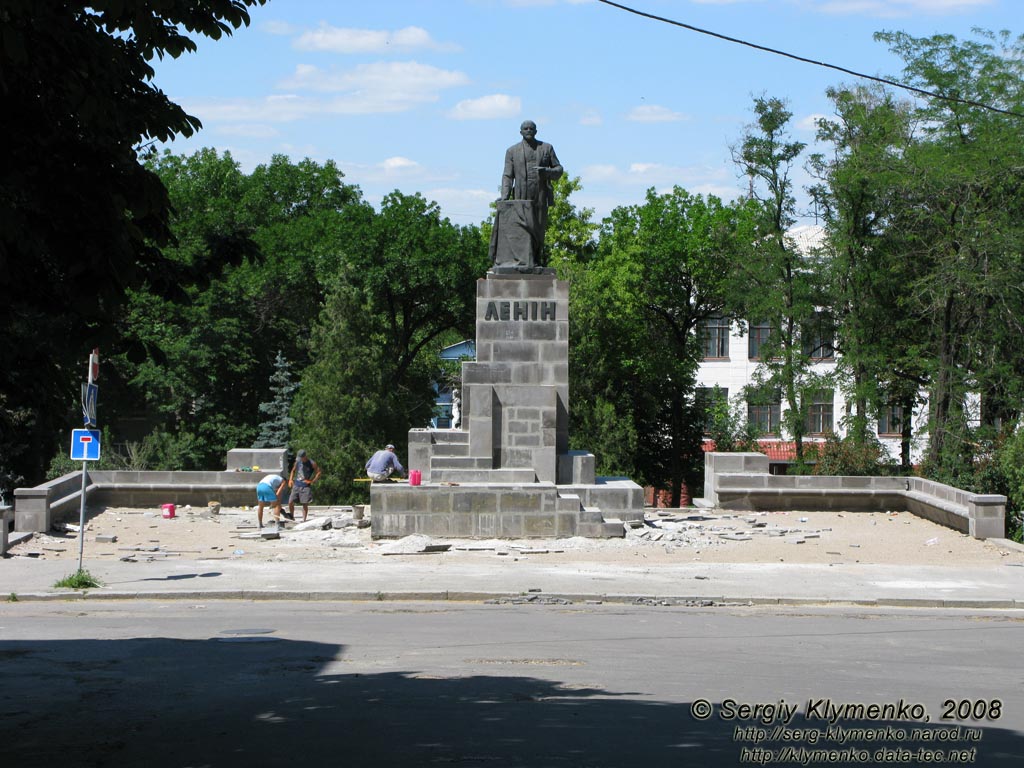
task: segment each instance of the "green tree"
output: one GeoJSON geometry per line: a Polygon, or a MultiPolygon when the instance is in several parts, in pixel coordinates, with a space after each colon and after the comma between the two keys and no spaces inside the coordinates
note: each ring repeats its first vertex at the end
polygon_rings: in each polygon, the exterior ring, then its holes
{"type": "Polygon", "coordinates": [[[217,250],[200,262],[186,265],[166,258],[160,248],[171,242],[168,195],[156,175],[140,164],[138,153],[145,142],[193,134],[201,124],[169,99],[153,82],[152,59],[195,51],[194,35],[218,38],[249,22],[248,8],[266,0],[211,0],[200,5],[186,0],[170,0],[157,4],[130,0],[44,3],[27,0],[7,0],[0,11],[0,89],[4,106],[0,134],[7,159],[0,174],[0,287],[6,298],[0,305],[0,323],[9,353],[0,378],[0,474],[38,482],[75,408],[80,365],[92,346],[109,347],[127,290],[146,285],[151,292],[171,298],[184,298],[184,287],[208,280],[226,262],[239,262],[248,252],[246,248],[217,250]]]}
{"type": "Polygon", "coordinates": [[[735,264],[753,232],[752,209],[741,205],[726,206],[714,197],[703,198],[677,187],[662,196],[650,189],[642,205],[618,208],[605,220],[598,252],[588,267],[574,303],[574,345],[571,369],[574,373],[574,417],[581,432],[572,441],[588,439],[603,443],[599,430],[615,411],[628,422],[612,432],[631,438],[636,458],[634,467],[623,467],[648,484],[671,488],[673,505],[679,505],[682,485],[694,487],[702,473],[704,415],[694,400],[694,382],[704,346],[697,331],[704,321],[727,310],[735,264]]]}
{"type": "Polygon", "coordinates": [[[175,210],[172,225],[177,244],[166,249],[168,257],[190,264],[223,241],[249,241],[259,248],[259,257],[230,269],[207,286],[188,288],[189,307],[140,290],[134,292],[124,324],[125,354],[115,357],[112,384],[122,380],[121,416],[143,417],[150,427],[178,436],[192,452],[187,465],[198,468],[218,464],[227,449],[251,443],[257,434],[260,404],[272,399],[270,372],[274,370],[276,350],[302,368],[309,363],[310,328],[321,310],[325,284],[338,266],[347,230],[361,217],[358,190],[344,183],[342,174],[331,161],[320,165],[307,159],[296,164],[279,155],[246,176],[229,154],[206,149],[185,157],[166,153],[150,162],[167,187],[175,210]],[[129,358],[132,345],[147,352],[137,363],[129,358]]]}
{"type": "Polygon", "coordinates": [[[829,386],[812,372],[811,364],[815,351],[804,347],[805,336],[829,329],[829,318],[816,312],[826,301],[817,282],[818,264],[807,254],[802,254],[788,232],[795,222],[795,201],[791,176],[792,167],[805,148],[805,143],[790,140],[788,133],[792,114],[781,99],[762,97],[754,101],[756,120],[734,152],[734,159],[749,179],[752,199],[758,204],[758,222],[749,255],[740,265],[742,280],[746,287],[738,308],[750,321],[767,323],[770,328],[769,337],[761,348],[761,362],[756,373],[757,387],[781,391],[786,407],[783,419],[785,431],[795,440],[797,462],[802,461],[807,404],[814,391],[829,386]],[[813,330],[808,325],[817,315],[823,322],[823,326],[813,330]]]}
{"type": "Polygon", "coordinates": [[[865,445],[869,456],[874,441],[870,421],[880,409],[898,405],[903,411],[901,461],[906,470],[911,464],[911,415],[919,401],[919,393],[927,384],[927,367],[921,355],[922,345],[929,331],[916,312],[893,312],[894,307],[907,308],[913,276],[913,263],[901,257],[889,227],[904,199],[900,190],[908,170],[902,162],[912,138],[909,109],[880,88],[828,89],[835,108],[835,118],[818,120],[818,141],[832,146],[831,155],[817,154],[810,159],[810,168],[819,181],[810,189],[826,229],[829,257],[821,262],[824,289],[836,321],[835,347],[840,356],[838,362],[854,409],[848,421],[848,438],[865,445]]]}
{"type": "MultiPolygon", "coordinates": [[[[899,190],[902,200],[887,228],[896,252],[912,266],[911,299],[904,310],[919,317],[929,332],[923,344],[928,365],[930,418],[927,462],[937,471],[955,475],[974,460],[969,393],[979,393],[998,416],[1021,412],[1024,358],[1019,341],[1024,302],[1017,287],[1024,281],[1024,224],[1024,120],[971,104],[935,98],[922,100],[912,114],[918,138],[903,153],[906,172],[899,190]]],[[[1024,39],[978,31],[979,40],[959,41],[947,34],[918,39],[900,32],[875,35],[905,60],[904,80],[935,93],[1024,113],[1024,39]]]]}
{"type": "Polygon", "coordinates": [[[259,411],[264,417],[259,426],[259,432],[253,446],[255,448],[289,447],[292,422],[290,411],[294,397],[299,385],[293,379],[288,362],[279,350],[274,365],[274,372],[270,379],[272,400],[260,404],[259,411]]]}
{"type": "Polygon", "coordinates": [[[344,262],[328,292],[324,308],[312,331],[311,365],[304,370],[294,409],[294,436],[325,466],[324,495],[335,500],[358,498],[352,480],[360,475],[369,453],[390,441],[403,453],[409,428],[426,426],[433,411],[437,357],[449,331],[456,330],[461,338],[471,335],[475,323],[475,282],[487,271],[487,246],[476,227],[459,228],[440,216],[439,207],[418,195],[403,195],[397,191],[385,197],[379,213],[363,207],[365,217],[344,245],[344,262]]]}
{"type": "Polygon", "coordinates": [[[548,265],[556,269],[561,277],[565,277],[562,268],[571,264],[582,265],[592,259],[597,247],[596,236],[600,229],[600,225],[592,221],[593,210],[588,208],[577,208],[570,198],[572,194],[582,189],[581,178],[564,175],[553,183],[554,203],[549,207],[548,228],[545,234],[545,247],[548,253],[548,265]]]}

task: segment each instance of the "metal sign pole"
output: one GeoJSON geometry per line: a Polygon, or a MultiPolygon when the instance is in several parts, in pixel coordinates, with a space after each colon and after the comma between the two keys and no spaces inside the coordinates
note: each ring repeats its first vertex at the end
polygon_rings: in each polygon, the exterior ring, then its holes
{"type": "Polygon", "coordinates": [[[80,508],[79,535],[79,547],[78,570],[81,573],[83,566],[84,543],[85,533],[85,516],[86,498],[87,476],[87,462],[83,459],[82,468],[81,503],[80,508]]]}
{"type": "MultiPolygon", "coordinates": [[[[87,486],[87,460],[83,457],[82,468],[82,478],[80,503],[78,571],[82,572],[83,567],[85,529],[86,492],[87,486]]],[[[87,366],[88,372],[88,382],[87,389],[91,389],[98,374],[99,358],[98,349],[94,349],[89,358],[87,366]]]]}

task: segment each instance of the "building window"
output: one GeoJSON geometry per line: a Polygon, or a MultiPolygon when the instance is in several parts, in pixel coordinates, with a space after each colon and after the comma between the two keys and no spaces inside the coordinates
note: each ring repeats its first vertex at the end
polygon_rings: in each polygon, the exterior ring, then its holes
{"type": "Polygon", "coordinates": [[[806,433],[812,435],[821,435],[833,432],[834,414],[834,394],[832,390],[821,390],[807,394],[809,401],[805,426],[806,433]]]}
{"type": "Polygon", "coordinates": [[[878,434],[881,435],[897,436],[902,434],[903,424],[903,407],[898,405],[893,405],[889,404],[882,407],[879,412],[878,419],[878,434]]]}
{"type": "Polygon", "coordinates": [[[753,360],[758,360],[762,359],[762,349],[767,344],[770,334],[770,324],[763,322],[756,323],[752,321],[749,324],[748,349],[748,359],[753,360]]]}
{"type": "Polygon", "coordinates": [[[814,360],[831,360],[835,358],[834,345],[834,326],[830,317],[826,313],[817,312],[810,321],[802,325],[801,334],[802,349],[804,354],[814,360]]]}
{"type": "Polygon", "coordinates": [[[701,334],[704,352],[704,359],[729,359],[729,342],[730,324],[728,318],[713,315],[701,324],[701,334]]]}
{"type": "Polygon", "coordinates": [[[702,414],[704,437],[708,436],[713,433],[716,413],[728,408],[728,388],[716,387],[697,387],[695,391],[695,403],[699,413],[702,414]]]}
{"type": "Polygon", "coordinates": [[[748,423],[754,426],[759,434],[766,436],[777,437],[780,433],[781,411],[781,395],[778,391],[754,390],[748,395],[747,406],[747,417],[748,423]]]}

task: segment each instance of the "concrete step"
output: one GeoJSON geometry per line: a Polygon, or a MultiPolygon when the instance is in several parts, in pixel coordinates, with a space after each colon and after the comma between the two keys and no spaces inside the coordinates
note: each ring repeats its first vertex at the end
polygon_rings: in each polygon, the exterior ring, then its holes
{"type": "Polygon", "coordinates": [[[436,444],[431,448],[433,449],[432,456],[437,457],[446,457],[455,456],[464,457],[469,456],[470,447],[469,443],[446,442],[436,444]]]}
{"type": "Polygon", "coordinates": [[[559,493],[556,500],[556,508],[558,512],[568,512],[577,513],[582,511],[582,504],[578,495],[574,494],[563,494],[559,493]]]}
{"type": "Polygon", "coordinates": [[[600,509],[589,507],[585,507],[578,513],[578,519],[580,523],[602,523],[605,519],[603,514],[600,509]]]}
{"type": "Polygon", "coordinates": [[[431,430],[430,434],[432,443],[436,445],[449,444],[469,444],[469,432],[461,430],[442,430],[431,430]]]}
{"type": "Polygon", "coordinates": [[[536,475],[533,469],[481,469],[431,468],[431,483],[453,482],[458,483],[528,484],[536,482],[536,475]]]}
{"type": "Polygon", "coordinates": [[[600,523],[590,522],[580,522],[577,524],[576,535],[588,538],[623,538],[625,535],[625,529],[621,520],[612,519],[600,523]]]}
{"type": "Polygon", "coordinates": [[[489,457],[457,456],[439,456],[435,455],[431,457],[430,465],[432,479],[436,470],[453,469],[478,470],[488,470],[492,468],[493,460],[489,457]]]}

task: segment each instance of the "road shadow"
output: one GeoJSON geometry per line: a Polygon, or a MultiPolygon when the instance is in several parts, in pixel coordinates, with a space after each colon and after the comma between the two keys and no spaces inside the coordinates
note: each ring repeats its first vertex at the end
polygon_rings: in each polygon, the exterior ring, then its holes
{"type": "MultiPolygon", "coordinates": [[[[1018,766],[1024,754],[1024,737],[993,722],[970,723],[980,731],[974,742],[938,743],[876,741],[837,743],[739,737],[735,728],[759,727],[757,722],[727,719],[717,702],[702,721],[702,702],[654,701],[637,691],[614,691],[564,684],[531,676],[500,675],[432,676],[409,670],[368,673],[346,672],[345,645],[284,640],[254,628],[203,640],[153,639],[0,642],[0,744],[5,755],[17,756],[20,764],[38,766],[256,767],[261,766],[428,767],[438,765],[539,768],[550,766],[585,768],[740,765],[742,749],[861,749],[977,748],[972,766],[1018,766]]],[[[889,725],[910,731],[911,725],[931,731],[939,726],[889,722],[840,722],[842,726],[877,730],[889,725]]],[[[791,727],[826,727],[797,717],[791,727]]],[[[931,760],[929,765],[963,765],[968,763],[931,760]]],[[[758,753],[742,753],[753,763],[758,753]]],[[[835,763],[826,759],[808,765],[835,763]]]]}
{"type": "Polygon", "coordinates": [[[209,578],[221,576],[223,572],[205,572],[203,573],[191,573],[177,574],[160,577],[149,577],[138,579],[140,581],[174,581],[187,580],[195,578],[209,578]]]}

